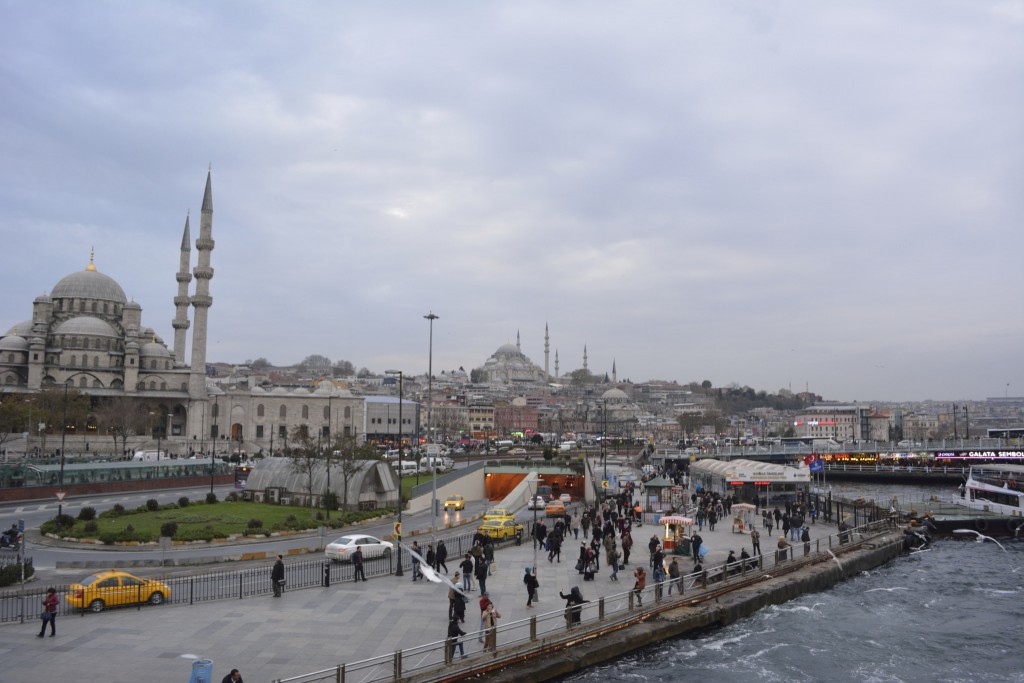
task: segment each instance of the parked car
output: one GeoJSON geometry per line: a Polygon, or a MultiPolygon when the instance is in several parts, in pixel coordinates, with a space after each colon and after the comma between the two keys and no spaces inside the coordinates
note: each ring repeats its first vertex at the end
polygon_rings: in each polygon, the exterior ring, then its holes
{"type": "Polygon", "coordinates": [[[516,448],[511,449],[510,454],[515,455],[525,455],[527,452],[526,448],[518,447],[516,448]]]}
{"type": "Polygon", "coordinates": [[[510,510],[503,508],[494,507],[487,510],[483,517],[484,522],[501,520],[506,519],[514,519],[514,516],[510,510]]]}
{"type": "Polygon", "coordinates": [[[444,504],[444,510],[447,511],[451,510],[456,511],[464,510],[465,506],[465,502],[463,496],[459,495],[449,495],[444,504]]]}
{"type": "Polygon", "coordinates": [[[564,504],[569,504],[572,500],[571,494],[567,493],[561,493],[559,496],[559,500],[564,504]]]}
{"type": "Polygon", "coordinates": [[[493,539],[500,540],[505,540],[517,537],[522,537],[524,530],[524,525],[516,522],[514,519],[498,519],[486,521],[479,529],[480,533],[493,539]]]}
{"type": "Polygon", "coordinates": [[[68,605],[77,609],[88,609],[94,612],[99,612],[108,607],[145,603],[158,605],[166,601],[171,595],[171,588],[161,581],[140,578],[123,571],[113,570],[94,573],[78,583],[71,584],[65,599],[68,605]]]}
{"type": "Polygon", "coordinates": [[[544,510],[546,506],[547,502],[543,496],[536,496],[529,501],[527,505],[527,510],[544,510]]]}
{"type": "Polygon", "coordinates": [[[382,556],[386,557],[391,555],[393,548],[393,544],[368,535],[350,534],[339,538],[326,546],[325,554],[328,559],[338,562],[349,562],[357,546],[361,548],[364,559],[382,556]]]}

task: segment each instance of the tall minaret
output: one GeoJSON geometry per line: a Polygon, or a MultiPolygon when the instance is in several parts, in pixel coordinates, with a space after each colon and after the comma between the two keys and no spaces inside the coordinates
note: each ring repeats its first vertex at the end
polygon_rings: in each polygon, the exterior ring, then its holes
{"type": "Polygon", "coordinates": [[[545,326],[544,349],[544,363],[545,381],[550,383],[551,378],[549,370],[549,358],[550,354],[548,325],[546,322],[545,326]]]}
{"type": "Polygon", "coordinates": [[[612,378],[612,382],[613,384],[617,384],[617,378],[616,363],[614,357],[613,359],[612,378]]]}
{"type": "Polygon", "coordinates": [[[587,348],[585,344],[583,354],[583,370],[588,370],[588,359],[587,348]]]}
{"type": "Polygon", "coordinates": [[[554,365],[555,371],[555,377],[558,378],[559,376],[559,362],[558,351],[556,348],[555,355],[555,361],[554,365]]]}
{"type": "Polygon", "coordinates": [[[185,352],[187,333],[190,323],[188,316],[188,309],[190,302],[188,291],[192,276],[189,271],[191,242],[190,234],[189,217],[187,213],[183,234],[179,267],[176,277],[178,284],[178,295],[174,298],[175,316],[171,324],[174,329],[174,354],[176,363],[180,365],[185,364],[185,352]]]}
{"type": "Polygon", "coordinates": [[[210,259],[214,244],[212,237],[212,194],[211,171],[208,171],[201,213],[200,234],[196,242],[198,253],[198,261],[193,273],[196,280],[195,294],[191,298],[191,303],[194,308],[194,322],[189,390],[190,398],[205,402],[206,398],[206,359],[208,310],[212,304],[212,298],[209,293],[209,285],[214,273],[210,265],[210,259]]]}
{"type": "Polygon", "coordinates": [[[516,341],[517,350],[521,351],[521,342],[520,333],[518,329],[517,331],[517,343],[516,341]]]}

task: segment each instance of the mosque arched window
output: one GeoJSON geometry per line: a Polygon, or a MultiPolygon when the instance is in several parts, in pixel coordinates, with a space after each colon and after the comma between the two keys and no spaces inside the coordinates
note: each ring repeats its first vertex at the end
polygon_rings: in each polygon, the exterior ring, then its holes
{"type": "Polygon", "coordinates": [[[308,419],[309,417],[309,410],[308,405],[303,404],[301,413],[302,419],[308,419]]]}
{"type": "Polygon", "coordinates": [[[99,365],[99,356],[94,356],[93,361],[93,367],[98,369],[99,365]]]}
{"type": "Polygon", "coordinates": [[[344,409],[344,418],[346,419],[350,419],[351,417],[351,407],[347,405],[344,409]]]}
{"type": "Polygon", "coordinates": [[[13,353],[9,353],[8,356],[8,363],[14,363],[14,355],[13,353]]]}
{"type": "Polygon", "coordinates": [[[324,406],[323,412],[323,416],[325,420],[330,421],[330,406],[328,405],[329,406],[324,406]]]}
{"type": "Polygon", "coordinates": [[[151,390],[155,390],[156,389],[156,385],[155,381],[151,381],[149,385],[149,389],[151,390]]]}
{"type": "Polygon", "coordinates": [[[69,365],[73,367],[76,365],[77,361],[77,357],[73,354],[70,358],[69,365]]]}
{"type": "Polygon", "coordinates": [[[279,413],[279,417],[283,420],[287,418],[287,409],[285,405],[281,405],[280,408],[279,413]]]}
{"type": "Polygon", "coordinates": [[[106,314],[108,313],[108,305],[107,303],[103,303],[103,313],[106,314]]]}
{"type": "Polygon", "coordinates": [[[157,368],[157,362],[154,358],[154,360],[151,360],[151,366],[150,364],[151,369],[156,370],[157,368]]]}
{"type": "Polygon", "coordinates": [[[161,382],[161,387],[160,385],[161,390],[166,391],[167,387],[167,386],[166,382],[161,382]]]}
{"type": "Polygon", "coordinates": [[[262,404],[258,404],[257,409],[257,417],[261,417],[260,418],[264,417],[264,405],[262,404]]]}
{"type": "Polygon", "coordinates": [[[165,360],[165,370],[169,370],[170,368],[170,362],[169,360],[165,360]]]}
{"type": "Polygon", "coordinates": [[[5,384],[10,385],[14,384],[14,377],[11,375],[7,375],[5,378],[5,384]]]}
{"type": "Polygon", "coordinates": [[[85,388],[88,386],[87,381],[87,377],[83,376],[81,376],[79,381],[79,385],[81,388],[85,388]]]}
{"type": "Polygon", "coordinates": [[[102,384],[101,383],[98,379],[94,379],[93,382],[93,388],[102,388],[102,384]]]}
{"type": "Polygon", "coordinates": [[[91,307],[91,311],[95,314],[98,310],[98,306],[97,302],[92,302],[91,307]]]}
{"type": "Polygon", "coordinates": [[[216,419],[219,415],[219,405],[215,402],[212,407],[211,410],[211,417],[216,419]]]}

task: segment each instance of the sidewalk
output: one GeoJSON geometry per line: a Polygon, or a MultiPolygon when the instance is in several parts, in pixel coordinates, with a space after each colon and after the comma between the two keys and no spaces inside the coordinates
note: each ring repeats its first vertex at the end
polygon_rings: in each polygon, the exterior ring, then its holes
{"type": "MultiPolygon", "coordinates": [[[[286,592],[280,600],[267,596],[192,605],[148,607],[58,618],[56,638],[36,638],[40,621],[6,625],[1,651],[6,655],[1,680],[12,683],[65,680],[101,680],[112,683],[184,683],[190,678],[191,662],[180,655],[191,654],[214,660],[214,683],[236,667],[250,683],[264,683],[443,639],[447,628],[447,586],[412,579],[408,568],[403,577],[387,576],[364,582],[286,592]]],[[[496,551],[496,569],[487,582],[488,593],[503,616],[502,624],[565,608],[557,593],[579,586],[588,601],[631,589],[636,565],[649,566],[648,541],[652,535],[661,536],[665,528],[649,524],[633,528],[634,548],[629,566],[619,572],[619,582],[611,581],[603,559],[596,580],[584,582],[574,568],[580,542],[571,537],[565,540],[562,561],[549,563],[543,550],[537,550],[540,604],[527,610],[523,572],[534,560],[534,547],[527,537],[521,546],[509,545],[496,551]]],[[[749,535],[734,534],[726,523],[713,532],[705,527],[701,534],[709,551],[704,567],[723,563],[729,550],[750,549],[749,535]]],[[[478,591],[471,593],[464,630],[470,634],[479,627],[478,591]]],[[[762,534],[762,548],[772,553],[776,539],[762,534]]],[[[467,655],[480,650],[475,637],[466,637],[467,655]]],[[[449,557],[448,576],[453,575],[461,558],[449,557]]],[[[692,569],[692,558],[680,557],[683,573],[692,569]]]]}

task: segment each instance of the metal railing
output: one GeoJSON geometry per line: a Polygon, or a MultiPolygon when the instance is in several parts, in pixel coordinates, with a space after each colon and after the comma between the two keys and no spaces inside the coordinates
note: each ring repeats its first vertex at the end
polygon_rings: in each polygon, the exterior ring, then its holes
{"type": "Polygon", "coordinates": [[[459,638],[434,641],[382,655],[288,678],[278,679],[274,683],[319,683],[329,681],[357,680],[363,683],[399,680],[414,675],[420,683],[478,674],[513,664],[545,652],[559,650],[571,643],[594,638],[644,620],[660,612],[711,599],[725,592],[756,583],[770,577],[777,577],[823,561],[838,561],[837,556],[859,547],[882,531],[892,528],[894,520],[888,519],[844,531],[806,543],[798,542],[784,551],[776,550],[742,561],[709,567],[700,573],[684,575],[677,581],[669,579],[648,585],[641,591],[631,590],[602,597],[575,607],[565,607],[501,625],[496,630],[496,650],[488,651],[474,645],[484,632],[474,630],[459,638]]]}

